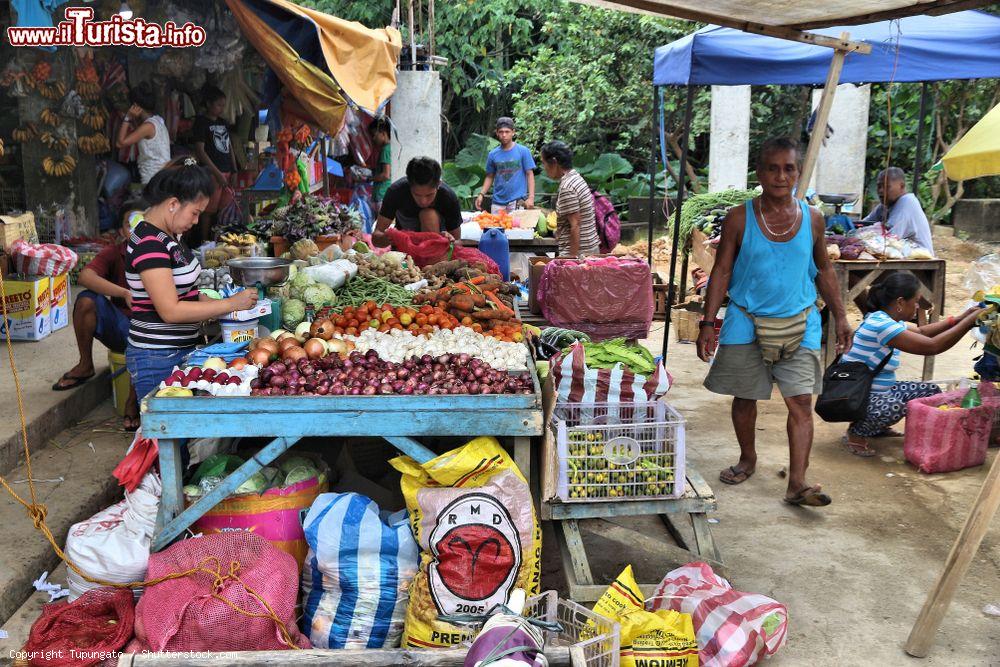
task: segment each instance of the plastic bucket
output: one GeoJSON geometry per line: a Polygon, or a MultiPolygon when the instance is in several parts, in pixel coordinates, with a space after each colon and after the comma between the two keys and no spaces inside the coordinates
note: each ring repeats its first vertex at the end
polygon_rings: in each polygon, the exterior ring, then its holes
{"type": "Polygon", "coordinates": [[[114,409],[119,416],[124,416],[130,391],[130,377],[126,367],[126,358],[124,354],[113,352],[108,350],[108,362],[111,375],[114,409]]]}
{"type": "Polygon", "coordinates": [[[227,343],[248,343],[257,337],[257,331],[258,319],[244,321],[220,320],[222,332],[222,342],[227,343]]]}

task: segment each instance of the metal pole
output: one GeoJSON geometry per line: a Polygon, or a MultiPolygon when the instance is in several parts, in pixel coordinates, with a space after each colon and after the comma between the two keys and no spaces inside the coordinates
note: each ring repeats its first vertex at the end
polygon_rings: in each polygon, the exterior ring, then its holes
{"type": "Polygon", "coordinates": [[[416,49],[415,30],[414,15],[413,0],[408,0],[408,16],[409,20],[408,25],[410,36],[411,70],[416,70],[416,49]]]}
{"type": "Polygon", "coordinates": [[[435,7],[434,0],[429,0],[429,17],[428,21],[429,27],[429,56],[428,61],[429,65],[428,70],[434,70],[435,40],[435,7]]]}
{"type": "Polygon", "coordinates": [[[919,184],[921,179],[924,136],[925,120],[926,109],[929,97],[928,82],[922,82],[919,108],[918,123],[912,182],[912,192],[916,195],[918,191],[919,184]]]}
{"type": "Polygon", "coordinates": [[[677,202],[675,216],[668,283],[666,315],[664,319],[665,325],[663,334],[662,355],[666,360],[669,340],[669,331],[671,320],[672,297],[674,289],[674,279],[680,235],[680,226],[681,210],[685,194],[685,190],[690,128],[692,120],[694,93],[694,85],[688,85],[685,105],[684,126],[681,147],[681,153],[678,174],[677,202]]]}
{"type": "Polygon", "coordinates": [[[658,141],[658,87],[654,84],[652,88],[653,92],[650,157],[649,166],[649,183],[648,210],[647,239],[647,261],[652,271],[653,263],[654,208],[656,203],[656,192],[655,181],[657,161],[658,141]]]}

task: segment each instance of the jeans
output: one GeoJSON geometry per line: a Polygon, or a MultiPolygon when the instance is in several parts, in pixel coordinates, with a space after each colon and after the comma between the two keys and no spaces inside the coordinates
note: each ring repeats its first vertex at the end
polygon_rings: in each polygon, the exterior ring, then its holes
{"type": "Polygon", "coordinates": [[[126,350],[126,365],[131,377],[139,402],[157,388],[160,383],[169,377],[174,367],[180,365],[185,357],[193,351],[193,347],[184,348],[154,349],[138,348],[129,344],[126,350]]]}

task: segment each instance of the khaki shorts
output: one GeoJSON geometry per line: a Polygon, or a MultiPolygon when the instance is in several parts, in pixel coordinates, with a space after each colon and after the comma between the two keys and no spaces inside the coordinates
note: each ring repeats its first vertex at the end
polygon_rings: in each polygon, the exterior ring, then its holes
{"type": "Polygon", "coordinates": [[[709,391],[748,400],[767,400],[771,398],[773,384],[777,383],[783,398],[821,393],[823,371],[819,351],[799,347],[791,358],[771,364],[765,363],[757,343],[736,345],[719,345],[704,385],[709,391]]]}

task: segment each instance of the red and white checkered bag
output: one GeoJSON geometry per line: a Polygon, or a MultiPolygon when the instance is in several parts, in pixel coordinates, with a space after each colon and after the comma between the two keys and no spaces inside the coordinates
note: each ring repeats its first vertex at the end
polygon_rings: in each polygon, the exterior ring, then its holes
{"type": "Polygon", "coordinates": [[[11,245],[10,252],[14,261],[15,271],[20,274],[36,276],[56,276],[68,273],[76,264],[78,260],[77,254],[68,248],[54,244],[32,244],[18,239],[11,245]]]}
{"type": "Polygon", "coordinates": [[[558,402],[587,403],[609,402],[614,403],[650,402],[657,400],[668,392],[673,382],[672,377],[660,362],[653,374],[646,376],[636,374],[620,363],[611,369],[590,368],[586,363],[586,352],[581,344],[575,343],[568,354],[558,354],[550,360],[550,372],[558,402]]]}
{"type": "Polygon", "coordinates": [[[659,585],[647,605],[649,610],[668,609],[691,614],[699,647],[699,664],[703,667],[741,667],[753,664],[776,653],[786,640],[788,617],[785,605],[763,595],[740,592],[732,588],[728,581],[716,575],[709,564],[694,562],[669,572],[659,585]]]}

